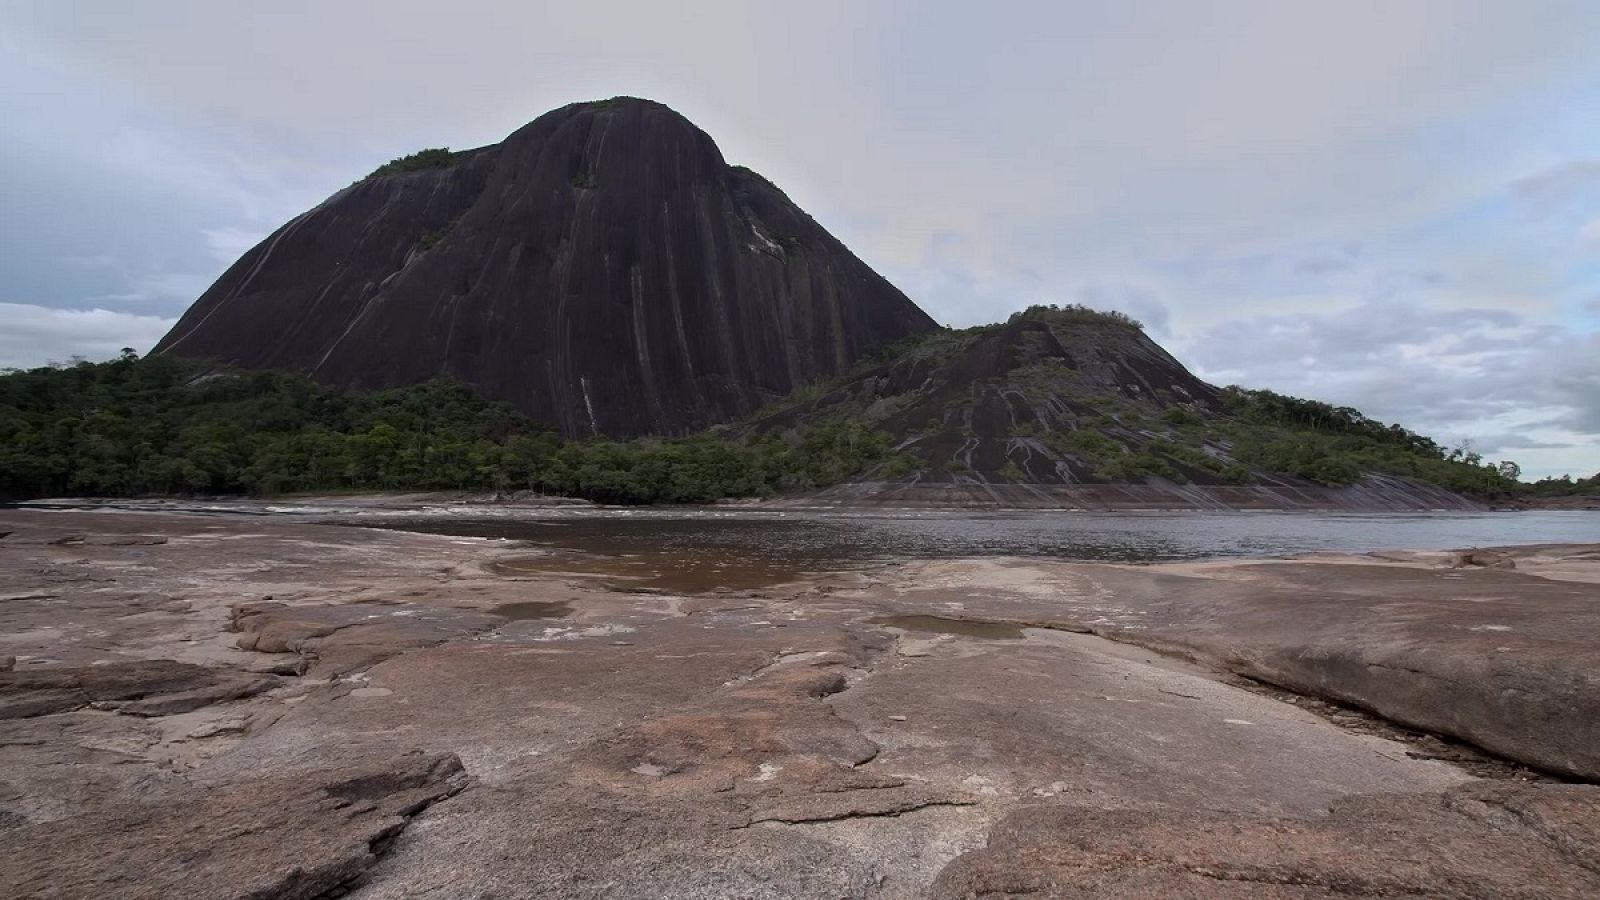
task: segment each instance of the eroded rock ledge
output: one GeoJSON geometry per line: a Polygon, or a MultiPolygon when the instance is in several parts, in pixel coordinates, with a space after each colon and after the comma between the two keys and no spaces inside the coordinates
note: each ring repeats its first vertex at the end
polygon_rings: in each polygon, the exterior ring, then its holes
{"type": "Polygon", "coordinates": [[[269,676],[247,674],[169,660],[160,659],[114,662],[92,666],[67,666],[0,671],[0,719],[22,718],[63,712],[88,706],[141,716],[164,716],[191,711],[208,705],[249,697],[277,686],[278,680],[269,676]]]}

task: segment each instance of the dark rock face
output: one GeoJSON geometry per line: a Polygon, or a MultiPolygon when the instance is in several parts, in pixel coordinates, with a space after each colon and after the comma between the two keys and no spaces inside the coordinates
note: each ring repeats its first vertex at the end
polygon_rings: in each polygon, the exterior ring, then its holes
{"type": "MultiPolygon", "coordinates": [[[[1056,506],[1060,500],[1045,497],[1032,488],[1139,481],[1139,474],[1102,471],[1092,451],[1102,447],[1139,449],[1162,425],[1159,414],[1177,406],[1207,418],[1219,407],[1219,390],[1195,376],[1136,325],[1090,315],[1057,322],[1017,315],[1005,323],[929,337],[875,367],[859,369],[819,396],[797,396],[793,402],[774,407],[752,427],[777,431],[813,420],[836,418],[867,423],[894,437],[897,451],[911,461],[911,472],[868,471],[862,481],[895,482],[893,502],[919,503],[901,487],[965,486],[979,489],[977,502],[1056,506]],[[1002,498],[989,489],[1012,482],[1030,485],[1025,495],[1002,498]],[[1068,436],[1093,434],[1102,444],[1084,446],[1068,436]]],[[[1217,473],[1171,460],[1186,484],[1222,484],[1217,473]]],[[[941,489],[932,502],[968,505],[969,500],[941,489]]],[[[1201,500],[1193,505],[1224,506],[1201,500]]]]}
{"type": "Polygon", "coordinates": [[[783,428],[815,418],[844,417],[870,423],[896,437],[921,464],[918,482],[971,481],[973,473],[1004,482],[998,473],[1010,462],[1034,484],[1096,482],[1093,468],[1043,440],[1052,432],[1109,430],[1097,422],[1106,414],[1131,406],[1152,413],[1177,405],[1204,410],[1215,405],[1219,390],[1193,375],[1138,327],[1112,322],[1055,323],[1015,318],[972,335],[954,332],[924,342],[882,364],[853,375],[820,397],[773,410],[757,427],[783,428]]]}
{"type": "Polygon", "coordinates": [[[245,255],[202,296],[155,349],[248,367],[298,369],[331,386],[374,390],[449,374],[571,435],[677,433],[732,419],[813,379],[839,373],[871,347],[935,328],[931,319],[762,177],[726,163],[711,138],[664,105],[621,98],[565,107],[540,117],[497,145],[457,154],[450,166],[367,178],[291,221],[245,255]]]}

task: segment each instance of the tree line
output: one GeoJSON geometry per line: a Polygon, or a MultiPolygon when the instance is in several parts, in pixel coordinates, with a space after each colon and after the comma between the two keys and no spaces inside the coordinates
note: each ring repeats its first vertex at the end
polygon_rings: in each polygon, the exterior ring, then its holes
{"type": "MultiPolygon", "coordinates": [[[[734,428],[674,439],[571,440],[450,378],[367,394],[345,394],[321,386],[301,374],[267,371],[235,371],[167,356],[140,358],[130,350],[109,362],[50,367],[0,374],[0,500],[83,495],[252,494],[394,490],[531,491],[621,504],[698,503],[811,489],[865,475],[895,479],[923,467],[915,458],[895,451],[890,435],[842,415],[781,429],[734,428]]],[[[1174,439],[1152,441],[1133,454],[1090,427],[1063,435],[1064,450],[1101,459],[1096,472],[1113,481],[1139,481],[1152,474],[1181,480],[1173,471],[1205,471],[1230,483],[1250,483],[1258,471],[1292,474],[1331,486],[1351,484],[1367,472],[1390,472],[1471,494],[1554,496],[1600,491],[1600,477],[1519,483],[1514,463],[1487,463],[1463,448],[1448,450],[1427,437],[1367,418],[1355,410],[1261,391],[1227,388],[1216,417],[1176,408],[1163,417],[1174,439]],[[1228,438],[1236,462],[1226,465],[1184,443],[1194,433],[1228,438]]]]}
{"type": "Polygon", "coordinates": [[[1249,465],[1270,471],[1298,475],[1326,486],[1351,485],[1366,472],[1384,472],[1413,478],[1464,493],[1483,495],[1506,495],[1526,490],[1518,480],[1521,468],[1513,461],[1487,462],[1466,447],[1447,449],[1430,438],[1395,424],[1385,424],[1350,408],[1278,394],[1269,390],[1252,390],[1230,385],[1221,392],[1224,412],[1247,425],[1260,426],[1256,433],[1244,432],[1238,456],[1249,465]]]}
{"type": "Polygon", "coordinates": [[[412,490],[534,491],[615,503],[700,503],[829,485],[890,456],[888,436],[858,424],[834,421],[735,441],[707,434],[684,439],[566,440],[505,404],[482,399],[462,382],[441,378],[419,385],[365,394],[338,393],[297,374],[266,371],[219,371],[210,365],[164,356],[140,358],[129,349],[117,360],[14,372],[0,376],[0,499],[79,495],[119,497],[155,494],[278,494],[315,491],[412,490]]]}

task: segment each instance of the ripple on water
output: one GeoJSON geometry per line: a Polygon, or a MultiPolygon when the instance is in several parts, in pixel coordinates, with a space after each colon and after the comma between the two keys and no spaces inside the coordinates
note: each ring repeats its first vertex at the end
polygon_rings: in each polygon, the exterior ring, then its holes
{"type": "Polygon", "coordinates": [[[612,555],[580,551],[501,559],[490,564],[490,571],[504,576],[553,575],[596,580],[609,587],[685,594],[766,588],[802,580],[817,571],[810,561],[753,556],[739,553],[687,552],[675,548],[629,555],[612,555]]]}

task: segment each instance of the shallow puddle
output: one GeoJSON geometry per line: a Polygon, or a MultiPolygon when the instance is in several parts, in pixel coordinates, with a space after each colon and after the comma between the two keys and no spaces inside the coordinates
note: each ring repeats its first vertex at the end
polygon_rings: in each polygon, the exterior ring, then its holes
{"type": "Polygon", "coordinates": [[[615,511],[615,515],[558,520],[498,519],[401,520],[371,524],[381,528],[520,541],[539,547],[543,552],[498,560],[489,566],[494,573],[508,576],[549,575],[589,579],[616,590],[644,590],[681,594],[758,590],[802,581],[819,574],[856,568],[872,560],[857,547],[837,538],[835,527],[806,521],[727,519],[662,520],[656,517],[635,517],[631,511],[615,511]]]}
{"type": "Polygon", "coordinates": [[[873,618],[869,622],[910,631],[949,634],[986,639],[1003,640],[1016,640],[1024,637],[1023,627],[1012,623],[972,621],[931,615],[893,615],[873,618]]]}
{"type": "Polygon", "coordinates": [[[672,593],[704,593],[722,590],[753,590],[801,580],[812,573],[810,569],[785,560],[770,560],[731,555],[700,553],[644,553],[635,555],[615,556],[590,553],[561,553],[548,555],[509,558],[490,563],[490,570],[501,575],[556,575],[594,579],[613,589],[642,589],[672,593]]]}
{"type": "Polygon", "coordinates": [[[572,609],[569,603],[562,601],[522,601],[502,604],[487,611],[491,614],[501,616],[513,621],[561,618],[570,614],[572,609]]]}

